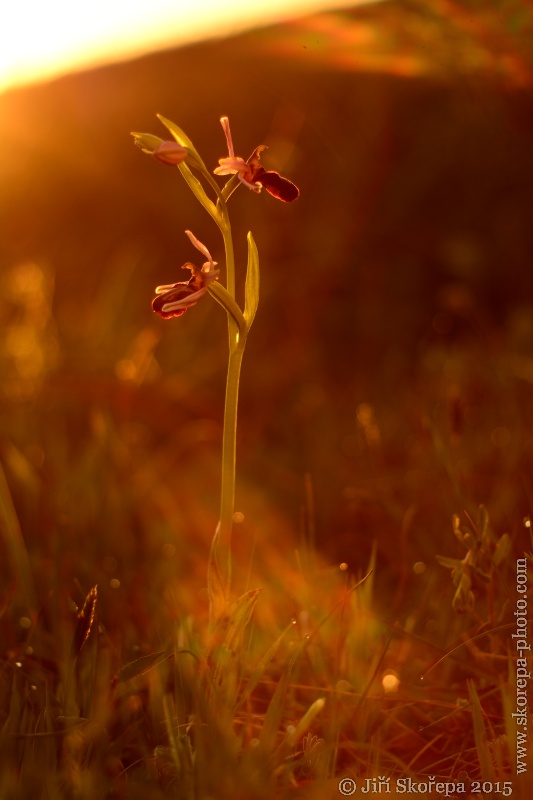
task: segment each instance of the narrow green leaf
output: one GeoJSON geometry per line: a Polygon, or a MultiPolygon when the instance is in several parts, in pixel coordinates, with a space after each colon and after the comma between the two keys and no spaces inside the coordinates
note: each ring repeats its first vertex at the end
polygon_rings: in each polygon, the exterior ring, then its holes
{"type": "Polygon", "coordinates": [[[161,138],[152,134],[145,133],[131,132],[135,145],[141,149],[145,154],[152,154],[155,149],[164,141],[161,138]]]}
{"type": "Polygon", "coordinates": [[[175,123],[167,119],[161,115],[157,114],[158,118],[162,123],[170,132],[174,138],[182,147],[186,147],[193,155],[195,160],[200,168],[207,172],[206,166],[192,142],[182,129],[175,123]]]}
{"type": "Polygon", "coordinates": [[[462,561],[456,568],[452,569],[451,575],[454,586],[457,586],[461,584],[461,582],[466,582],[470,583],[469,573],[470,567],[466,565],[462,561]]]}
{"type": "Polygon", "coordinates": [[[117,683],[124,682],[143,674],[152,668],[158,663],[167,655],[164,651],[158,652],[146,655],[124,665],[120,670],[117,677],[117,683]]]}
{"type": "Polygon", "coordinates": [[[494,563],[497,567],[499,565],[508,558],[511,552],[511,540],[508,534],[504,533],[499,539],[496,545],[493,558],[494,563]]]}
{"type": "Polygon", "coordinates": [[[23,536],[2,465],[0,463],[0,539],[4,540],[13,573],[16,578],[28,610],[28,612],[33,612],[37,606],[31,566],[23,536]]]}
{"type": "Polygon", "coordinates": [[[489,531],[489,516],[487,508],[481,503],[478,510],[478,519],[477,521],[478,527],[482,541],[485,540],[489,531]]]}
{"type": "Polygon", "coordinates": [[[244,705],[265,674],[282,642],[290,631],[295,629],[292,621],[282,632],[280,635],[268,649],[261,659],[257,667],[248,679],[246,686],[239,700],[236,711],[244,705]]]}
{"type": "Polygon", "coordinates": [[[224,186],[221,191],[221,197],[223,201],[227,202],[231,196],[238,187],[240,183],[237,173],[228,180],[224,186]]]}
{"type": "Polygon", "coordinates": [[[244,632],[249,623],[261,589],[252,589],[240,596],[231,606],[226,614],[222,616],[213,633],[208,650],[208,655],[213,654],[222,644],[231,655],[239,654],[244,638],[244,632]]]}
{"type": "Polygon", "coordinates": [[[283,714],[285,698],[289,684],[292,671],[292,664],[290,664],[280,678],[270,702],[264,720],[259,739],[259,747],[265,754],[270,755],[273,753],[277,740],[283,714]]]}
{"type": "Polygon", "coordinates": [[[470,567],[471,571],[477,575],[482,581],[486,583],[490,583],[492,577],[474,564],[471,564],[470,567]]]}
{"type": "Polygon", "coordinates": [[[207,575],[209,603],[210,629],[212,632],[226,611],[227,603],[227,594],[224,581],[221,574],[219,559],[219,526],[218,526],[211,544],[207,575]]]}
{"type": "Polygon", "coordinates": [[[436,555],[435,557],[438,563],[443,566],[447,568],[453,569],[461,566],[464,562],[458,559],[446,557],[447,556],[436,555]]]}
{"type": "Polygon", "coordinates": [[[226,635],[225,642],[232,652],[240,652],[244,639],[244,633],[250,621],[261,590],[260,588],[250,590],[239,597],[232,606],[229,612],[229,622],[226,635]]]}
{"type": "MultiPolygon", "coordinates": [[[[167,128],[178,143],[189,151],[188,161],[190,165],[200,171],[219,199],[223,200],[221,191],[192,142],[182,129],[175,123],[167,119],[160,115],[157,115],[159,119],[167,128]]],[[[196,197],[215,221],[222,231],[224,223],[223,218],[217,206],[210,200],[198,179],[192,173],[189,167],[185,162],[178,166],[184,178],[196,197]]]]}
{"type": "Polygon", "coordinates": [[[475,599],[471,587],[471,579],[468,569],[464,568],[452,573],[453,583],[457,588],[452,600],[452,606],[457,613],[462,614],[473,608],[475,599]]]}
{"type": "Polygon", "coordinates": [[[303,736],[308,730],[314,719],[323,709],[326,703],[325,698],[317,698],[307,710],[298,723],[296,727],[292,727],[286,734],[280,746],[280,751],[286,748],[294,746],[303,736]]]}
{"type": "Polygon", "coordinates": [[[247,234],[248,248],[248,258],[245,288],[245,305],[244,316],[247,326],[247,330],[250,328],[257,310],[259,299],[259,287],[260,283],[259,262],[258,250],[251,232],[247,234]]]}
{"type": "Polygon", "coordinates": [[[238,305],[234,299],[224,286],[216,281],[215,281],[208,285],[208,291],[214,298],[226,311],[233,319],[237,325],[241,335],[246,331],[246,324],[245,319],[238,305]]]}
{"type": "Polygon", "coordinates": [[[294,653],[281,677],[275,690],[266,713],[259,739],[259,747],[265,754],[269,755],[273,753],[277,741],[283,715],[285,698],[295,664],[310,640],[304,638],[296,648],[294,653]]]}
{"type": "Polygon", "coordinates": [[[226,612],[222,614],[210,638],[206,656],[207,660],[211,667],[212,686],[222,693],[229,707],[233,706],[236,702],[241,681],[243,651],[245,647],[245,634],[255,608],[260,590],[256,589],[247,592],[236,600],[226,612]]]}
{"type": "Polygon", "coordinates": [[[181,163],[178,167],[184,179],[196,198],[222,230],[223,221],[221,216],[215,205],[207,195],[201,183],[192,172],[186,163],[181,163]]]}
{"type": "Polygon", "coordinates": [[[13,676],[11,689],[7,697],[9,697],[9,708],[6,703],[4,714],[7,709],[7,716],[0,730],[0,743],[4,744],[3,740],[6,735],[14,735],[18,732],[21,732],[21,726],[24,703],[20,692],[18,676],[14,671],[13,676]]]}
{"type": "Polygon", "coordinates": [[[473,680],[468,680],[468,688],[472,713],[474,736],[475,743],[481,775],[483,781],[496,781],[496,775],[489,745],[487,732],[483,716],[483,712],[480,700],[473,680]]]}
{"type": "Polygon", "coordinates": [[[211,637],[208,649],[208,657],[216,653],[221,646],[232,655],[237,655],[244,639],[244,632],[251,618],[260,590],[251,590],[240,596],[222,616],[211,637]]]}
{"type": "Polygon", "coordinates": [[[454,533],[459,542],[467,548],[471,546],[471,538],[472,538],[470,533],[461,529],[460,522],[460,517],[457,515],[452,515],[452,524],[454,533]]]}

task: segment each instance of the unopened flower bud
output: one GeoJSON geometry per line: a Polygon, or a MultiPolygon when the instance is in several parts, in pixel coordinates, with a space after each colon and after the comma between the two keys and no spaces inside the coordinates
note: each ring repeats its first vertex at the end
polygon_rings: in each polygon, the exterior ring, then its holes
{"type": "Polygon", "coordinates": [[[172,141],[162,141],[152,152],[153,157],[162,163],[171,166],[176,166],[183,162],[188,157],[188,150],[177,143],[172,141]]]}
{"type": "Polygon", "coordinates": [[[143,152],[152,156],[162,163],[171,166],[176,166],[183,162],[189,155],[189,151],[184,147],[174,141],[166,141],[152,134],[140,133],[131,133],[134,138],[134,142],[143,152]]]}

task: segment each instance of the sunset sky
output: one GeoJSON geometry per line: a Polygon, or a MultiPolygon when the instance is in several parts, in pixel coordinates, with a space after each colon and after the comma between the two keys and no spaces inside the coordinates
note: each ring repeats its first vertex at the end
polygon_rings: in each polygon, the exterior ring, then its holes
{"type": "Polygon", "coordinates": [[[12,86],[46,79],[69,71],[138,55],[151,50],[174,46],[199,39],[230,34],[259,25],[293,18],[307,13],[380,1],[375,0],[253,0],[181,0],[94,0],[84,3],[74,3],[70,0],[28,0],[22,3],[9,3],[3,11],[0,29],[0,92],[12,86]]]}

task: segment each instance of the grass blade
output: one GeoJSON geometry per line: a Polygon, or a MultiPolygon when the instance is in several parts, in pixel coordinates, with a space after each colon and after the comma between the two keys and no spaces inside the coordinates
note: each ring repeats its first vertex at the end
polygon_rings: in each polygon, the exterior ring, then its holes
{"type": "Polygon", "coordinates": [[[37,607],[34,585],[30,562],[25,544],[4,471],[0,462],[0,531],[6,543],[6,547],[11,563],[12,569],[22,593],[28,612],[35,612],[37,607]]]}

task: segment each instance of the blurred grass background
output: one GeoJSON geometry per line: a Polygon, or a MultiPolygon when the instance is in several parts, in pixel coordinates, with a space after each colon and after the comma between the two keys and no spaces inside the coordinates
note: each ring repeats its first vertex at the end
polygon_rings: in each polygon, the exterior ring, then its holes
{"type": "MultiPolygon", "coordinates": [[[[302,193],[290,207],[240,190],[232,200],[232,218],[241,257],[247,230],[253,231],[261,256],[262,299],[245,358],[238,450],[238,507],[245,519],[236,529],[237,578],[243,588],[255,547],[255,583],[279,581],[289,602],[262,609],[283,627],[291,618],[290,576],[299,570],[293,550],[311,541],[331,568],[343,561],[354,575],[363,575],[376,545],[375,606],[384,617],[405,619],[420,607],[420,632],[443,643],[447,636],[438,619],[444,593],[452,594],[447,572],[435,564],[436,553],[453,550],[450,516],[486,504],[495,530],[509,532],[519,554],[529,545],[522,521],[531,513],[532,494],[533,196],[531,9],[526,3],[412,1],[328,14],[162,53],[6,93],[0,99],[0,326],[0,457],[31,562],[50,647],[57,641],[53,620],[70,597],[79,605],[92,585],[99,583],[103,620],[124,660],[165,640],[168,621],[205,607],[205,563],[218,509],[220,443],[226,354],[225,319],[213,302],[205,301],[181,319],[165,324],[149,308],[155,285],[183,279],[179,266],[194,256],[183,232],[188,227],[223,262],[215,230],[174,172],[142,157],[129,138],[129,130],[163,133],[154,116],[158,111],[184,127],[207,163],[215,165],[226,149],[218,117],[230,116],[237,153],[245,157],[261,142],[270,146],[263,163],[295,180],[302,193]]],[[[17,580],[6,550],[1,569],[6,592],[17,596],[17,580]]],[[[27,631],[5,629],[7,648],[26,643],[27,631]]]]}

